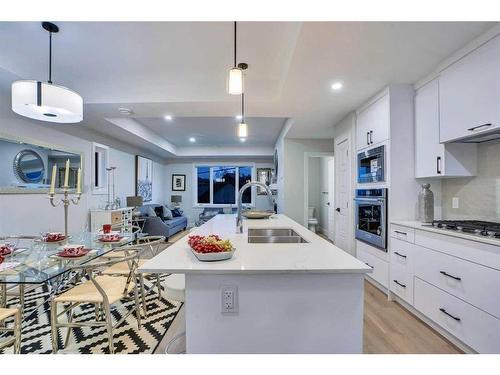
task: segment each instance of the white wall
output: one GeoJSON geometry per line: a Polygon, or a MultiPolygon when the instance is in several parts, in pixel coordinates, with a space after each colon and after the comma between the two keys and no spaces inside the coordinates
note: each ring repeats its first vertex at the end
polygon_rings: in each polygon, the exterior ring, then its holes
{"type": "Polygon", "coordinates": [[[333,152],[334,145],[332,139],[290,139],[286,138],[284,141],[284,153],[283,157],[284,163],[281,163],[284,170],[284,179],[282,189],[284,193],[284,204],[282,210],[289,217],[303,225],[305,215],[304,210],[304,157],[306,152],[333,152]]]}
{"type": "MultiPolygon", "coordinates": [[[[319,169],[320,185],[319,208],[318,207],[319,228],[326,236],[328,232],[328,207],[327,203],[329,202],[329,188],[328,179],[330,176],[333,180],[334,177],[328,169],[329,164],[328,163],[329,160],[334,159],[331,157],[319,157],[320,163],[319,169]]],[[[329,204],[333,205],[334,201],[329,204]]]]}
{"type": "MultiPolygon", "coordinates": [[[[166,184],[165,187],[165,203],[170,206],[171,195],[181,195],[182,199],[181,208],[184,214],[188,219],[188,226],[193,226],[204,208],[194,207],[193,196],[193,168],[194,164],[206,162],[208,161],[200,159],[201,160],[191,160],[188,162],[172,162],[167,164],[164,172],[165,176],[164,180],[166,184]],[[171,185],[172,174],[182,174],[186,175],[186,191],[172,191],[171,185]]],[[[273,165],[271,160],[264,161],[260,160],[256,161],[251,159],[242,159],[238,158],[238,160],[222,160],[218,161],[212,160],[208,160],[209,163],[216,163],[227,164],[233,162],[241,163],[246,162],[253,164],[255,163],[255,168],[272,168],[273,165]]],[[[256,195],[256,208],[267,209],[269,208],[269,202],[267,196],[262,196],[256,195]]]]}
{"type": "Polygon", "coordinates": [[[317,208],[315,210],[314,217],[318,219],[319,223],[319,226],[321,226],[320,206],[321,206],[320,199],[322,194],[321,193],[322,185],[321,187],[321,183],[320,158],[316,157],[309,157],[308,164],[308,206],[317,208]]]}

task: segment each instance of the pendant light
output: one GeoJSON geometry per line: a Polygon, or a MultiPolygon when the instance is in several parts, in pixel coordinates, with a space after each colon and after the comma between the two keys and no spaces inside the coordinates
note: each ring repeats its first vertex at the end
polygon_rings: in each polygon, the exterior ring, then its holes
{"type": "Polygon", "coordinates": [[[233,66],[229,71],[227,86],[228,93],[232,95],[240,95],[244,92],[244,87],[243,70],[247,69],[248,65],[244,63],[237,64],[237,22],[234,22],[234,62],[233,66]]]}
{"type": "Polygon", "coordinates": [[[42,27],[49,32],[49,72],[48,81],[44,82],[35,80],[21,80],[13,82],[11,87],[12,97],[12,110],[19,115],[38,120],[59,123],[75,123],[83,121],[83,99],[79,94],[65,87],[53,84],[52,79],[52,34],[59,31],[58,25],[48,22],[43,22],[42,27]]]}
{"type": "Polygon", "coordinates": [[[241,122],[238,127],[238,135],[240,139],[249,137],[248,136],[248,127],[245,121],[244,104],[244,93],[242,93],[241,96],[242,116],[242,118],[241,122]]]}

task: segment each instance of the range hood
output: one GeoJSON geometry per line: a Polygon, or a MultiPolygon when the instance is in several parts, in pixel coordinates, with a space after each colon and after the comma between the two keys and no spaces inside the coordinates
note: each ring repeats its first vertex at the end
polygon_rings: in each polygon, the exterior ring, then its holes
{"type": "Polygon", "coordinates": [[[445,143],[482,143],[496,140],[500,140],[500,128],[496,129],[493,129],[489,131],[484,131],[479,133],[475,133],[463,138],[458,139],[445,143]]]}

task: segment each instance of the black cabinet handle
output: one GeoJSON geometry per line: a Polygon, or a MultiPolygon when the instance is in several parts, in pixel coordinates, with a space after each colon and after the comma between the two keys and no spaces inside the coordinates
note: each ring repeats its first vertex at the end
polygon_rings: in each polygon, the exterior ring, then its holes
{"type": "Polygon", "coordinates": [[[394,254],[401,257],[406,259],[407,257],[408,256],[398,253],[400,252],[395,251],[394,254]]]}
{"type": "Polygon", "coordinates": [[[440,311],[450,317],[457,321],[461,321],[461,319],[457,317],[452,315],[449,313],[443,308],[439,308],[440,311]]]}
{"type": "Polygon", "coordinates": [[[441,158],[439,155],[436,159],[436,164],[437,162],[436,169],[437,174],[441,174],[441,158]]]}
{"type": "Polygon", "coordinates": [[[440,273],[448,277],[458,281],[461,281],[461,279],[462,278],[458,277],[451,275],[444,271],[440,271],[440,273]]]}
{"type": "Polygon", "coordinates": [[[491,123],[487,123],[485,124],[480,125],[467,129],[470,131],[474,131],[483,127],[488,127],[492,125],[491,123]]]}
{"type": "Polygon", "coordinates": [[[365,264],[372,268],[373,270],[374,268],[375,267],[369,264],[370,263],[365,262],[365,264]]]}
{"type": "Polygon", "coordinates": [[[370,131],[370,144],[373,144],[372,135],[373,137],[373,131],[370,131]]]}
{"type": "Polygon", "coordinates": [[[404,288],[406,288],[406,285],[399,282],[395,279],[393,281],[400,286],[404,288]]]}
{"type": "Polygon", "coordinates": [[[341,209],[340,208],[336,208],[336,211],[340,213],[341,211],[341,209]]]}
{"type": "Polygon", "coordinates": [[[369,132],[366,133],[367,139],[367,145],[371,144],[370,143],[369,138],[369,132]]]}
{"type": "Polygon", "coordinates": [[[408,233],[404,232],[401,231],[396,230],[393,232],[404,235],[406,236],[407,234],[408,233]]]}

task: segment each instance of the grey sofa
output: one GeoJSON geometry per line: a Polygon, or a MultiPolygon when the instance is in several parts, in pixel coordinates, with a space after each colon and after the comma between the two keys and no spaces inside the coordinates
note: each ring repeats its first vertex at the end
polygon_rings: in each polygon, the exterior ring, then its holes
{"type": "Polygon", "coordinates": [[[153,210],[157,207],[162,206],[159,204],[149,204],[138,207],[141,217],[145,218],[145,220],[143,231],[149,235],[158,236],[163,236],[167,239],[173,235],[187,228],[187,218],[183,216],[174,218],[170,220],[163,221],[160,217],[156,216],[147,216],[148,207],[151,207],[153,210]]]}

